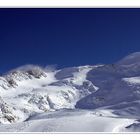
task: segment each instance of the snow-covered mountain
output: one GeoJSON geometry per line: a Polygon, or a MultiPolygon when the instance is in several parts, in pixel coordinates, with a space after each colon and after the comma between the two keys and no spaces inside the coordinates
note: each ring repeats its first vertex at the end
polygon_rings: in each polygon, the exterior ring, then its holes
{"type": "Polygon", "coordinates": [[[113,64],[104,65],[84,66],[66,68],[58,70],[53,70],[32,65],[23,66],[13,70],[5,74],[0,77],[0,131],[19,131],[23,132],[27,131],[54,132],[60,132],[64,131],[71,132],[77,132],[81,131],[90,132],[112,131],[114,132],[121,131],[140,131],[140,86],[140,52],[136,52],[125,57],[121,60],[113,64]],[[38,127],[38,129],[34,128],[38,127]]]}
{"type": "MultiPolygon", "coordinates": [[[[31,66],[24,66],[11,71],[7,74],[2,76],[0,79],[0,96],[3,101],[4,102],[15,111],[18,111],[17,115],[13,114],[13,115],[15,122],[19,120],[20,121],[24,121],[31,115],[37,112],[44,112],[53,111],[64,108],[75,108],[75,106],[77,101],[93,92],[97,91],[98,88],[91,83],[90,81],[86,80],[86,75],[89,71],[95,67],[95,68],[98,66],[88,66],[71,68],[61,69],[63,70],[50,71],[46,69],[44,69],[38,66],[34,66],[30,65],[31,66]]],[[[0,119],[0,122],[5,123],[11,123],[8,118],[4,116],[2,112],[2,116],[6,118],[4,119],[0,119]]],[[[0,107],[2,111],[2,109],[2,104],[0,107]]]]}

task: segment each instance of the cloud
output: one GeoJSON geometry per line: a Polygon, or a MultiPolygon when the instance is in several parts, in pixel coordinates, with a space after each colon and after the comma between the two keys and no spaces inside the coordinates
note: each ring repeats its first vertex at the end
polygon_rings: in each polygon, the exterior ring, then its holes
{"type": "Polygon", "coordinates": [[[58,65],[56,64],[52,64],[54,65],[47,65],[45,68],[46,71],[55,71],[56,70],[58,65]]]}

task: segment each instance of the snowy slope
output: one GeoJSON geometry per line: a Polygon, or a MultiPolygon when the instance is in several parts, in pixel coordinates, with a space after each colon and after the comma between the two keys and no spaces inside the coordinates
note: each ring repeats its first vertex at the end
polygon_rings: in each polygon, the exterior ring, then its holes
{"type": "Polygon", "coordinates": [[[128,125],[134,122],[134,120],[132,119],[130,119],[114,117],[115,116],[109,112],[111,111],[102,111],[102,116],[100,116],[101,112],[92,111],[84,110],[63,110],[54,112],[46,113],[42,113],[35,115],[29,119],[30,120],[24,122],[11,125],[1,125],[0,127],[0,131],[3,132],[7,131],[10,132],[119,132],[123,130],[128,125]]]}
{"type": "Polygon", "coordinates": [[[109,65],[105,65],[96,69],[91,70],[87,75],[87,79],[91,81],[94,85],[98,87],[99,89],[96,93],[92,94],[89,95],[82,99],[83,100],[78,101],[76,107],[79,108],[87,109],[91,108],[92,109],[100,107],[104,107],[118,109],[120,108],[125,110],[126,107],[128,111],[129,110],[129,106],[133,108],[134,106],[134,112],[132,113],[138,113],[137,107],[138,109],[140,105],[139,103],[140,97],[139,91],[140,87],[140,82],[138,74],[140,73],[139,65],[138,64],[140,63],[138,58],[140,58],[140,53],[135,53],[133,54],[128,56],[116,63],[109,65]],[[136,66],[132,65],[136,63],[136,66]]]}

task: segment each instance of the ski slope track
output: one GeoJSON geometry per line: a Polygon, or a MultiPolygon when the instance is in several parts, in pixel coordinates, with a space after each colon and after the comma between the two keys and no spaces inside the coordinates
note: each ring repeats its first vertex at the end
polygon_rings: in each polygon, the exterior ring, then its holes
{"type": "Polygon", "coordinates": [[[89,65],[76,67],[72,67],[54,70],[54,69],[43,68],[35,65],[28,65],[17,68],[6,73],[0,76],[0,132],[45,132],[49,133],[60,132],[87,132],[91,133],[96,132],[111,132],[113,133],[140,132],[140,52],[135,52],[112,64],[96,65],[89,65]]]}

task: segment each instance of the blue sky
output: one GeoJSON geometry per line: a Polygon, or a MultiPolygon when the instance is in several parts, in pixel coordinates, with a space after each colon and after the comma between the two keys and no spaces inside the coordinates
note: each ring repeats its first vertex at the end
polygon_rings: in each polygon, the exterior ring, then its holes
{"type": "Polygon", "coordinates": [[[82,65],[92,65],[102,63],[112,63],[117,61],[121,58],[133,52],[140,51],[140,9],[0,9],[0,72],[5,72],[16,67],[27,64],[38,64],[42,66],[51,65],[57,64],[59,68],[82,65]]]}

